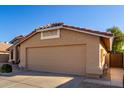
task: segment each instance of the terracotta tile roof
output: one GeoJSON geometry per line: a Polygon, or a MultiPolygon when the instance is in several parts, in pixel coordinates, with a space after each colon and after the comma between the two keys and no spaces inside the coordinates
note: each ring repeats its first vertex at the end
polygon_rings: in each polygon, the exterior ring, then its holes
{"type": "Polygon", "coordinates": [[[54,27],[61,26],[68,28],[79,30],[80,30],[92,33],[104,35],[111,36],[113,36],[113,34],[109,32],[104,32],[93,30],[90,29],[77,27],[64,24],[63,22],[59,22],[61,23],[56,23],[48,24],[44,26],[42,26],[36,29],[45,29],[54,27]]]}
{"type": "Polygon", "coordinates": [[[63,25],[63,27],[65,27],[75,29],[84,31],[92,33],[101,34],[102,35],[113,36],[113,34],[109,32],[102,32],[98,31],[85,28],[75,27],[76,26],[63,25]]]}
{"type": "Polygon", "coordinates": [[[9,47],[10,47],[10,44],[4,43],[5,42],[0,42],[0,52],[6,52],[9,47]]]}

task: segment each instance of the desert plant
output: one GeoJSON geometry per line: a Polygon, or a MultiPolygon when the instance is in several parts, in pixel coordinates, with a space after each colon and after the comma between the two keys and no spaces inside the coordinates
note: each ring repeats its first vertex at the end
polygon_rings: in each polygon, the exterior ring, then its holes
{"type": "Polygon", "coordinates": [[[9,64],[3,64],[1,68],[1,72],[4,73],[8,73],[12,72],[12,66],[9,64]]]}

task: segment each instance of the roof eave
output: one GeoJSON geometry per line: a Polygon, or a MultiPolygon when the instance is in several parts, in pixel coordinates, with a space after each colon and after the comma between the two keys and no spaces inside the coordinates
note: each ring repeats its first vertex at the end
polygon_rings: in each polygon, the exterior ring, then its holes
{"type": "Polygon", "coordinates": [[[71,28],[63,27],[64,28],[70,30],[81,32],[86,33],[91,35],[103,37],[108,38],[114,37],[112,36],[106,35],[94,33],[92,32],[88,32],[81,30],[79,30],[71,28]]]}
{"type": "Polygon", "coordinates": [[[109,38],[114,37],[109,35],[104,35],[91,32],[87,32],[82,30],[78,30],[73,28],[64,27],[62,26],[58,26],[56,27],[49,28],[43,29],[41,29],[38,31],[37,32],[45,31],[54,30],[62,28],[75,31],[81,32],[93,35],[102,37],[109,38]]]}
{"type": "Polygon", "coordinates": [[[112,38],[113,36],[101,34],[96,33],[92,32],[89,32],[85,31],[72,28],[66,27],[65,28],[62,24],[61,26],[51,27],[52,28],[39,29],[35,29],[38,31],[34,31],[36,32],[30,35],[19,43],[16,45],[19,45],[30,37],[36,33],[43,31],[47,31],[51,30],[62,29],[62,28],[75,31],[88,34],[96,36],[108,38],[112,38]]]}

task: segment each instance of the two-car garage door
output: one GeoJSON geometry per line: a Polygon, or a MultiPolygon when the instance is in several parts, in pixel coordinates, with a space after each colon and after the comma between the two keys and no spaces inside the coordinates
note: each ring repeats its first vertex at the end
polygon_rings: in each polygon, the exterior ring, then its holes
{"type": "Polygon", "coordinates": [[[63,46],[53,46],[41,47],[37,47],[27,48],[27,68],[32,70],[41,71],[52,72],[63,73],[72,74],[83,75],[85,74],[85,70],[86,54],[86,45],[67,45],[63,46]]]}

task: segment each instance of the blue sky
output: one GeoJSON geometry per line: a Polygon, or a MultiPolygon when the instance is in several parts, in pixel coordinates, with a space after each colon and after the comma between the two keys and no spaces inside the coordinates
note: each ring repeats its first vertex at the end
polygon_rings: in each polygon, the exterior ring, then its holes
{"type": "Polygon", "coordinates": [[[120,29],[124,30],[124,6],[85,6],[81,5],[83,6],[0,6],[0,41],[9,41],[13,38],[18,35],[25,35],[27,34],[37,27],[50,23],[57,22],[63,22],[66,24],[82,27],[87,28],[89,28],[102,31],[106,31],[106,29],[111,27],[116,26],[120,27],[120,29]]]}

